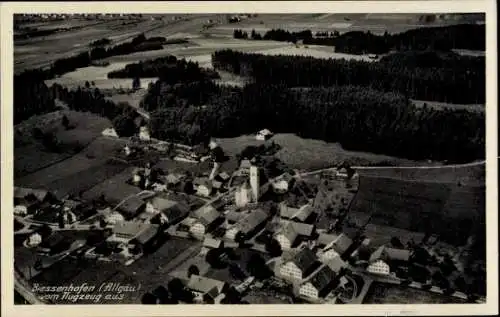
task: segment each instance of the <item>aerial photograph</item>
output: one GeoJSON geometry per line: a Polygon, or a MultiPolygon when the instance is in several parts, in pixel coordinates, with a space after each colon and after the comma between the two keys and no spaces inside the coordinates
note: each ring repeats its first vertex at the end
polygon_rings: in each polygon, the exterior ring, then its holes
{"type": "Polygon", "coordinates": [[[14,299],[16,305],[109,304],[466,304],[486,301],[486,13],[335,13],[269,14],[245,12],[236,14],[15,14],[13,27],[14,55],[13,103],[14,299]]]}

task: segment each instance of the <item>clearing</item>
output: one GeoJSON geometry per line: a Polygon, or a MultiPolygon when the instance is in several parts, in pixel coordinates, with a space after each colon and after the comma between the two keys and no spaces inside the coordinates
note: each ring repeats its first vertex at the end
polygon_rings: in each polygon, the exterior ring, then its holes
{"type": "MultiPolygon", "coordinates": [[[[287,133],[280,133],[273,136],[268,142],[274,142],[283,148],[274,155],[292,168],[304,170],[311,170],[325,168],[334,166],[343,162],[347,162],[352,165],[362,165],[386,163],[393,163],[394,165],[407,166],[424,165],[424,163],[383,155],[361,152],[351,151],[343,149],[339,143],[328,143],[323,141],[310,139],[305,139],[293,134],[287,133]]],[[[256,141],[254,135],[245,135],[233,138],[216,138],[216,142],[219,143],[227,154],[233,156],[240,153],[246,146],[263,144],[263,141],[256,141]]]]}

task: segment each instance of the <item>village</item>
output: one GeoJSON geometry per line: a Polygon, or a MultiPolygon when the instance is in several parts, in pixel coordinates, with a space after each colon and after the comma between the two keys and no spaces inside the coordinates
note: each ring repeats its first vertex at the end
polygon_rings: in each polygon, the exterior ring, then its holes
{"type": "MultiPolygon", "coordinates": [[[[214,140],[205,146],[191,147],[152,139],[144,126],[136,137],[128,138],[114,159],[129,165],[125,170],[76,197],[59,195],[43,189],[16,187],[14,191],[15,236],[25,237],[21,247],[37,257],[22,274],[29,279],[68,257],[127,267],[140,260],[148,261],[158,248],[174,239],[198,241],[200,247],[187,256],[171,259],[176,265],[169,273],[169,284],[145,290],[135,299],[147,304],[170,303],[258,303],[262,297],[275,298],[277,302],[336,303],[362,303],[373,282],[401,285],[464,299],[471,297],[455,290],[445,278],[437,279],[428,267],[429,258],[440,258],[439,262],[452,266],[460,266],[459,260],[443,255],[433,255],[436,237],[427,236],[419,241],[400,242],[406,237],[394,237],[387,243],[373,243],[364,230],[369,221],[353,221],[349,214],[349,207],[359,188],[359,174],[346,164],[315,173],[301,173],[276,162],[271,155],[275,146],[272,132],[266,129],[257,133],[254,138],[263,145],[243,152],[239,157],[228,157],[214,140]],[[78,238],[68,238],[68,233],[77,232],[78,238]]],[[[120,140],[112,127],[103,131],[102,138],[120,140]]],[[[457,273],[453,281],[459,281],[461,275],[457,273]]]]}

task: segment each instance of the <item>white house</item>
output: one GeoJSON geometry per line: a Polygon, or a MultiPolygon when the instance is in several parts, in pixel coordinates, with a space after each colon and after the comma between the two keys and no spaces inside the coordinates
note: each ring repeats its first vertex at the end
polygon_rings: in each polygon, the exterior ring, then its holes
{"type": "Polygon", "coordinates": [[[288,191],[293,185],[293,183],[295,180],[292,175],[288,174],[290,173],[285,173],[283,176],[276,180],[272,183],[273,190],[276,192],[281,193],[288,191]]]}
{"type": "Polygon", "coordinates": [[[370,263],[366,270],[371,273],[375,274],[384,275],[391,275],[391,264],[404,263],[408,261],[410,256],[410,251],[403,249],[398,249],[381,246],[370,256],[369,263],[370,263]]]}
{"type": "Polygon", "coordinates": [[[292,281],[299,281],[303,279],[309,275],[311,270],[317,262],[317,258],[313,252],[309,249],[305,248],[298,253],[292,260],[283,263],[279,269],[279,272],[282,278],[292,281]]]}
{"type": "Polygon", "coordinates": [[[140,140],[145,141],[150,141],[150,135],[149,130],[146,126],[142,126],[141,128],[140,126],[139,138],[140,140]]]}
{"type": "Polygon", "coordinates": [[[108,128],[104,130],[103,130],[101,134],[102,134],[103,136],[112,137],[118,138],[119,137],[115,129],[113,128],[108,128]]]}
{"type": "Polygon", "coordinates": [[[210,181],[206,178],[196,178],[193,183],[195,187],[197,194],[198,195],[204,197],[208,197],[212,194],[213,186],[211,181],[210,181]]]}
{"type": "Polygon", "coordinates": [[[28,214],[28,210],[26,206],[22,205],[18,205],[14,207],[14,215],[21,216],[26,216],[28,214]]]}
{"type": "Polygon", "coordinates": [[[273,134],[270,130],[266,129],[264,129],[260,131],[256,134],[256,140],[263,141],[265,141],[269,139],[273,136],[273,134]]]}
{"type": "Polygon", "coordinates": [[[387,263],[382,260],[377,260],[373,262],[369,264],[370,265],[366,268],[367,272],[374,274],[381,275],[390,275],[390,267],[387,263]]]}
{"type": "Polygon", "coordinates": [[[330,293],[333,288],[334,281],[336,276],[335,272],[327,266],[324,266],[316,272],[311,278],[300,286],[299,290],[299,294],[305,297],[308,297],[313,299],[317,299],[321,297],[324,297],[330,293]]]}
{"type": "Polygon", "coordinates": [[[42,238],[40,234],[36,233],[30,235],[27,240],[26,243],[27,246],[30,247],[35,247],[39,245],[42,241],[42,238]]]}
{"type": "Polygon", "coordinates": [[[290,221],[288,222],[284,222],[281,230],[276,234],[275,238],[278,242],[283,250],[287,250],[291,249],[294,243],[299,236],[310,237],[314,230],[314,226],[309,224],[300,223],[298,222],[290,221]]]}

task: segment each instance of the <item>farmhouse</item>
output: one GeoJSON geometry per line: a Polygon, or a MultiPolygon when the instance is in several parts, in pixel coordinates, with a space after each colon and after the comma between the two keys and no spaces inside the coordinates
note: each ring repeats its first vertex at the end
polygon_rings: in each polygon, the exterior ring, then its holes
{"type": "Polygon", "coordinates": [[[308,248],[305,248],[298,253],[297,253],[293,259],[282,264],[279,270],[281,276],[286,279],[294,281],[301,280],[305,278],[317,268],[318,260],[315,254],[308,248]]]}
{"type": "Polygon", "coordinates": [[[322,257],[323,257],[327,259],[336,256],[336,254],[344,258],[347,250],[350,248],[353,243],[352,239],[350,239],[347,235],[343,234],[340,234],[340,235],[336,237],[331,241],[327,244],[325,246],[322,250],[322,257]]]}
{"type": "Polygon", "coordinates": [[[128,222],[124,222],[116,224],[113,229],[113,234],[107,239],[110,241],[114,241],[123,243],[131,247],[138,247],[142,251],[146,247],[150,245],[154,240],[157,236],[159,232],[159,227],[156,225],[137,222],[128,222]]]}
{"type": "Polygon", "coordinates": [[[335,286],[335,281],[336,275],[334,271],[325,265],[318,270],[309,280],[300,286],[299,293],[300,295],[314,299],[323,298],[331,292],[335,286]]]}
{"type": "Polygon", "coordinates": [[[209,205],[201,208],[195,211],[195,217],[199,220],[191,226],[191,230],[195,236],[203,237],[206,232],[210,232],[218,226],[224,220],[219,213],[213,206],[209,205]]]}
{"type": "Polygon", "coordinates": [[[282,224],[282,229],[277,233],[275,238],[278,242],[283,250],[288,250],[292,248],[296,241],[300,237],[307,238],[311,237],[314,231],[314,226],[309,224],[300,223],[298,222],[290,221],[282,224]]]}
{"type": "Polygon", "coordinates": [[[43,253],[56,254],[64,251],[68,249],[73,241],[71,241],[60,234],[56,232],[55,232],[46,239],[41,242],[38,246],[39,247],[39,251],[43,253]]]}
{"type": "Polygon", "coordinates": [[[39,204],[47,202],[56,202],[57,200],[54,194],[46,190],[25,188],[19,187],[14,187],[14,205],[32,205],[34,206],[36,202],[39,204]]]}
{"type": "Polygon", "coordinates": [[[135,217],[145,210],[146,206],[146,204],[143,200],[136,196],[130,196],[121,202],[116,208],[117,211],[121,213],[124,217],[125,219],[129,220],[135,217]]]}
{"type": "Polygon", "coordinates": [[[214,303],[216,298],[223,293],[226,292],[229,287],[227,283],[217,280],[198,275],[191,275],[186,287],[194,293],[195,293],[195,302],[214,303]]]}
{"type": "Polygon", "coordinates": [[[269,217],[263,210],[258,209],[249,213],[241,219],[236,223],[235,227],[227,231],[226,236],[234,240],[241,234],[241,239],[245,240],[250,239],[253,235],[264,227],[269,217]]]}
{"type": "Polygon", "coordinates": [[[146,126],[142,126],[141,128],[140,126],[139,139],[142,141],[150,141],[150,135],[149,130],[146,126]]]}
{"type": "Polygon", "coordinates": [[[369,263],[370,263],[366,270],[371,273],[381,275],[389,275],[391,271],[391,265],[398,266],[399,264],[408,262],[410,257],[410,253],[408,250],[400,249],[389,248],[385,246],[381,246],[370,256],[369,263]]]}

